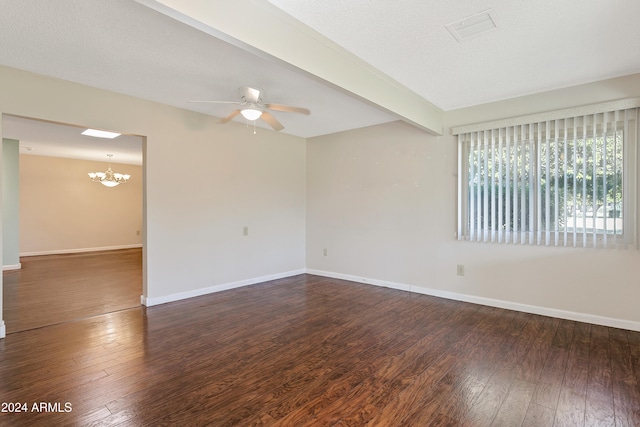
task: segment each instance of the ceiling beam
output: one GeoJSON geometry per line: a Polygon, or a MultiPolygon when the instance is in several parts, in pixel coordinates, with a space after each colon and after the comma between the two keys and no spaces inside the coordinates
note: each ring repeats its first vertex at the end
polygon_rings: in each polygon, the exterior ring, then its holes
{"type": "Polygon", "coordinates": [[[443,130],[443,114],[442,110],[309,27],[303,24],[265,0],[136,0],[137,2],[254,54],[281,62],[353,95],[382,109],[417,127],[440,136],[443,130]]]}

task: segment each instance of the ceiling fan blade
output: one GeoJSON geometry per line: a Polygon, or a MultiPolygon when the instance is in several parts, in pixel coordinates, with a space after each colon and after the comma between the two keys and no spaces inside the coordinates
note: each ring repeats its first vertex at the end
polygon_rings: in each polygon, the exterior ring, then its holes
{"type": "Polygon", "coordinates": [[[235,104],[239,105],[243,104],[242,102],[234,101],[224,101],[206,100],[189,100],[188,103],[207,103],[226,104],[235,104]]]}
{"type": "Polygon", "coordinates": [[[284,127],[272,114],[268,113],[270,112],[263,111],[261,117],[265,122],[271,126],[274,130],[279,131],[285,128],[284,127]]]}
{"type": "Polygon", "coordinates": [[[238,109],[239,110],[235,110],[229,114],[229,115],[224,118],[223,117],[219,122],[223,124],[228,122],[232,120],[235,117],[240,114],[240,110],[238,109]]]}
{"type": "Polygon", "coordinates": [[[265,108],[276,111],[289,112],[303,114],[308,115],[310,114],[310,110],[306,108],[276,104],[268,103],[270,104],[265,104],[265,108]]]}

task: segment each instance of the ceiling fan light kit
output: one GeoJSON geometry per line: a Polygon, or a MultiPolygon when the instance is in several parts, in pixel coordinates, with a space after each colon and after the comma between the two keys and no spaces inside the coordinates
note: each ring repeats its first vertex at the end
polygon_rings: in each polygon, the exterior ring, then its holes
{"type": "Polygon", "coordinates": [[[259,110],[254,108],[245,108],[240,111],[241,115],[246,119],[250,121],[252,121],[256,120],[261,117],[262,113],[263,112],[259,110]]]}
{"type": "Polygon", "coordinates": [[[220,120],[220,123],[227,123],[240,114],[248,121],[253,121],[261,119],[277,132],[285,128],[276,118],[276,117],[267,110],[293,113],[309,115],[311,110],[301,107],[297,107],[279,104],[263,103],[264,93],[263,89],[247,86],[243,86],[238,89],[239,101],[188,101],[191,102],[210,103],[231,104],[235,104],[241,107],[233,111],[228,115],[220,120]]]}

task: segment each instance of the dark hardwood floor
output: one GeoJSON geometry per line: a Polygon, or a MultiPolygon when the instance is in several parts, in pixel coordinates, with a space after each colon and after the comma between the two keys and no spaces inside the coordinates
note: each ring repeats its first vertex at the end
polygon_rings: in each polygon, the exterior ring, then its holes
{"type": "Polygon", "coordinates": [[[546,426],[640,426],[640,333],[493,308],[309,275],[302,275],[149,308],[140,307],[8,335],[0,344],[0,402],[27,403],[27,413],[0,413],[0,426],[259,426],[546,426]],[[70,412],[38,412],[31,409],[42,401],[70,412]]]}
{"type": "Polygon", "coordinates": [[[22,269],[3,272],[3,305],[4,319],[8,333],[16,332],[97,315],[139,306],[142,292],[142,261],[141,248],[72,254],[21,257],[22,269]]]}

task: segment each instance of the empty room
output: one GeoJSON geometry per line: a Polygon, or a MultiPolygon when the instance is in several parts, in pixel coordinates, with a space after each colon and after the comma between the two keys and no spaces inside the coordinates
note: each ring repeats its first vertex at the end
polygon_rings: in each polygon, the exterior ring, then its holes
{"type": "Polygon", "coordinates": [[[12,1],[4,2],[0,16],[0,82],[3,273],[0,296],[0,426],[210,425],[545,426],[640,425],[640,223],[640,152],[638,148],[640,96],[640,3],[633,1],[377,1],[319,2],[284,0],[116,0],[12,1]],[[18,130],[16,120],[115,133],[111,143],[99,138],[84,139],[82,151],[51,129],[37,137],[18,130]],[[89,262],[92,253],[137,251],[137,259],[89,262]],[[122,279],[116,294],[100,294],[94,277],[122,279]],[[138,161],[121,162],[126,137],[139,141],[138,161]],[[18,323],[48,311],[63,315],[40,323],[18,323]],[[37,203],[32,180],[44,185],[48,203],[37,203]],[[82,266],[87,267],[78,279],[50,281],[82,266]],[[115,197],[136,188],[136,201],[115,197]],[[105,197],[90,203],[85,188],[105,197]],[[62,243],[46,246],[49,233],[62,243]],[[88,222],[99,210],[102,222],[88,222]],[[54,184],[61,173],[69,183],[54,184]],[[54,155],[39,147],[57,147],[54,155]]]}

